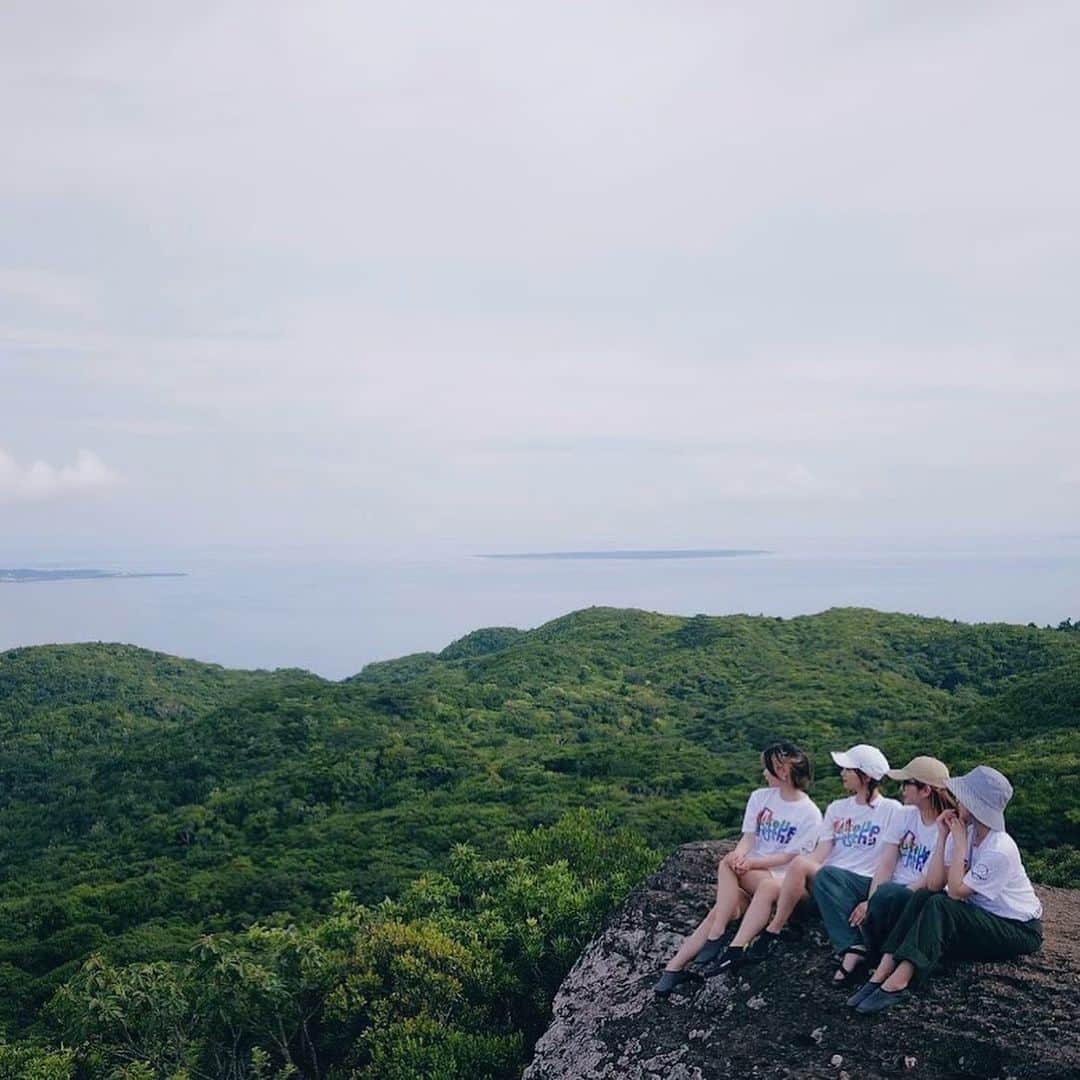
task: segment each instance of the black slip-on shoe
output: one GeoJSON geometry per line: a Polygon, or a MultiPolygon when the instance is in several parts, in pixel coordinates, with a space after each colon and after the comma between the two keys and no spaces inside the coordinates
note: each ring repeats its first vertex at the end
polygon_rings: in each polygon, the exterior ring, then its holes
{"type": "Polygon", "coordinates": [[[700,983],[703,979],[700,975],[684,970],[674,971],[664,971],[652,990],[657,996],[666,997],[679,987],[688,982],[700,983]]]}
{"type": "Polygon", "coordinates": [[[880,984],[868,981],[852,994],[846,1001],[848,1007],[855,1008],[865,999],[877,990],[880,984]]]}
{"type": "Polygon", "coordinates": [[[746,963],[762,963],[771,956],[780,945],[780,935],[766,930],[757,937],[746,950],[746,963]]]}
{"type": "Polygon", "coordinates": [[[708,939],[690,963],[699,966],[703,966],[710,963],[723,952],[730,941],[731,935],[726,934],[716,939],[708,939]]]}
{"type": "Polygon", "coordinates": [[[719,956],[702,971],[705,978],[710,978],[727,973],[733,973],[740,969],[746,962],[746,956],[747,950],[745,946],[736,946],[728,945],[719,956]]]}
{"type": "Polygon", "coordinates": [[[911,992],[906,989],[889,992],[878,986],[873,993],[869,994],[856,1006],[855,1011],[863,1015],[878,1013],[910,1000],[911,992]]]}

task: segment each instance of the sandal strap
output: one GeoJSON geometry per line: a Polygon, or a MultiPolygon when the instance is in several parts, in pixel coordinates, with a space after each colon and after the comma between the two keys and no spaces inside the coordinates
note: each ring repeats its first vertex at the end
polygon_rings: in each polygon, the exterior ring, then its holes
{"type": "Polygon", "coordinates": [[[834,959],[841,960],[847,955],[856,955],[865,958],[869,955],[869,950],[865,945],[857,943],[834,953],[834,959]]]}

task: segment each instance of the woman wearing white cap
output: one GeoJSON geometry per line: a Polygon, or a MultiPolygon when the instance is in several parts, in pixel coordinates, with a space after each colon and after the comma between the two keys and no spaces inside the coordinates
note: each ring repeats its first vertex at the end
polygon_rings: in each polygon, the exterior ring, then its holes
{"type": "Polygon", "coordinates": [[[776,947],[781,933],[799,902],[807,897],[807,889],[824,865],[832,866],[843,872],[839,877],[852,897],[846,911],[835,920],[835,926],[825,923],[831,934],[841,934],[841,926],[847,927],[847,919],[856,903],[865,897],[884,844],[883,837],[893,815],[901,809],[897,801],[880,796],[877,789],[889,766],[884,754],[875,747],[861,743],[842,753],[832,752],[831,757],[841,769],[842,785],[851,794],[830,804],[826,811],[819,840],[812,853],[792,859],[782,880],[771,921],[767,911],[760,920],[752,920],[749,910],[730,945],[707,975],[765,959],[776,947]]]}
{"type": "Polygon", "coordinates": [[[1037,951],[1042,941],[1042,906],[1025,872],[1017,846],[1005,830],[1004,811],[1014,789],[1000,771],[980,765],[966,775],[948,780],[948,788],[959,804],[959,811],[945,811],[938,820],[944,842],[935,849],[928,871],[928,889],[913,893],[883,947],[883,956],[870,981],[847,1002],[863,1014],[882,1011],[908,999],[911,979],[928,975],[943,956],[983,961],[1007,959],[1037,951]]]}
{"type": "Polygon", "coordinates": [[[861,880],[848,871],[826,864],[814,879],[813,895],[842,963],[833,980],[838,987],[850,983],[869,954],[876,953],[914,891],[925,887],[930,858],[939,841],[938,816],[947,809],[955,809],[955,803],[945,786],[949,777],[948,768],[935,757],[919,756],[902,769],[889,769],[885,775],[902,783],[904,805],[893,816],[883,836],[882,851],[866,894],[860,897],[861,880]]]}

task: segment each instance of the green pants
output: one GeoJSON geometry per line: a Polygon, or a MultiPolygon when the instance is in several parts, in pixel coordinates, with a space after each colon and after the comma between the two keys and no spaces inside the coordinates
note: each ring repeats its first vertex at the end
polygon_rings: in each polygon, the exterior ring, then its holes
{"type": "Polygon", "coordinates": [[[884,943],[882,951],[893,955],[896,960],[911,962],[920,978],[929,974],[943,957],[980,961],[1005,960],[1037,951],[1042,943],[1042,922],[1037,919],[1021,922],[996,916],[969,903],[953,900],[944,893],[920,890],[912,893],[903,911],[884,943]]]}
{"type": "Polygon", "coordinates": [[[882,951],[881,946],[907,906],[914,892],[905,886],[890,881],[879,886],[869,900],[867,915],[861,927],[863,939],[871,953],[878,953],[882,951]]]}

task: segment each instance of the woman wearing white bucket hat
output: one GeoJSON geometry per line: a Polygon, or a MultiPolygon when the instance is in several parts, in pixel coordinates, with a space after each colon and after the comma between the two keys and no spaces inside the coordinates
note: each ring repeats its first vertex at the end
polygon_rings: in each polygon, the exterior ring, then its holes
{"type": "Polygon", "coordinates": [[[908,986],[916,975],[926,977],[942,957],[985,961],[1007,959],[1037,951],[1042,941],[1042,906],[1024,870],[1017,846],[1005,831],[1004,810],[1013,793],[1012,785],[998,770],[980,765],[962,777],[950,779],[947,786],[959,803],[959,812],[945,811],[938,820],[944,842],[935,849],[928,872],[928,888],[914,893],[884,944],[884,954],[870,981],[848,1001],[860,1013],[876,1013],[900,1003],[909,996],[908,986]]]}
{"type": "MultiPolygon", "coordinates": [[[[832,752],[831,757],[840,768],[843,786],[851,795],[830,804],[826,810],[818,843],[810,854],[797,857],[789,862],[770,921],[766,912],[761,920],[751,920],[749,911],[727,949],[706,975],[713,974],[763,960],[778,946],[780,935],[798,904],[807,897],[809,887],[824,865],[838,869],[837,880],[851,900],[842,914],[826,925],[831,937],[843,934],[841,923],[856,942],[857,932],[847,926],[847,919],[856,903],[865,897],[883,846],[882,837],[894,814],[901,809],[899,802],[881,796],[877,789],[889,766],[884,754],[875,747],[860,743],[843,752],[832,752]]],[[[839,902],[831,909],[838,913],[844,904],[839,902]]]]}
{"type": "Polygon", "coordinates": [[[946,841],[937,825],[937,819],[947,810],[955,810],[957,806],[954,796],[948,791],[949,770],[939,759],[919,755],[901,769],[890,769],[886,776],[901,783],[903,796],[903,812],[895,816],[885,837],[886,847],[867,901],[857,907],[852,915],[852,923],[859,926],[869,954],[877,955],[885,938],[900,916],[913,892],[926,888],[931,857],[938,846],[946,841]]]}

